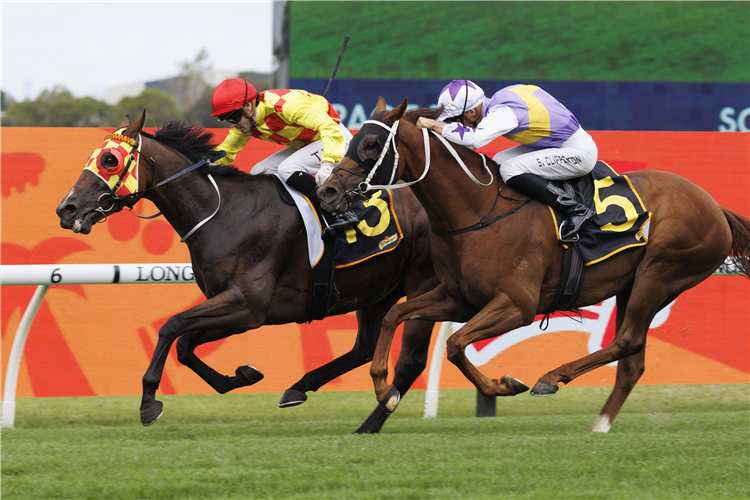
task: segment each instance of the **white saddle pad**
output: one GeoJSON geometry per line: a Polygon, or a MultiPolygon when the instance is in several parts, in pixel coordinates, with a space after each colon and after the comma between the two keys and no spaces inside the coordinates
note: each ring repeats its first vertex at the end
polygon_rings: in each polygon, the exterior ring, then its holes
{"type": "Polygon", "coordinates": [[[311,202],[303,195],[296,190],[289,187],[282,179],[282,183],[292,197],[303,219],[307,236],[308,251],[311,268],[315,266],[322,256],[324,249],[324,244],[322,240],[322,229],[319,221],[311,202]]]}

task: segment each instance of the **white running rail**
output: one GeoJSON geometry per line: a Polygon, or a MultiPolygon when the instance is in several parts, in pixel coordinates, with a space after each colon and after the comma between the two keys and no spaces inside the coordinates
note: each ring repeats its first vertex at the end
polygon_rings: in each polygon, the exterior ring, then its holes
{"type": "Polygon", "coordinates": [[[184,263],[175,264],[83,264],[39,265],[0,265],[0,286],[37,285],[37,288],[21,319],[12,346],[8,362],[2,401],[2,419],[0,426],[11,429],[15,423],[16,394],[19,369],[27,336],[36,314],[50,285],[97,284],[124,284],[195,283],[192,266],[184,263]]]}

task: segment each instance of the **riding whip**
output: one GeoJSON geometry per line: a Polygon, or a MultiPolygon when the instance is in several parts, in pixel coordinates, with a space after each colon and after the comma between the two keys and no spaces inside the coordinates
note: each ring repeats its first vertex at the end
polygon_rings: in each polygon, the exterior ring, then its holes
{"type": "Polygon", "coordinates": [[[329,80],[327,87],[324,93],[323,92],[323,97],[325,97],[334,79],[340,64],[346,47],[350,37],[346,36],[345,35],[343,44],[331,77],[329,80]]]}

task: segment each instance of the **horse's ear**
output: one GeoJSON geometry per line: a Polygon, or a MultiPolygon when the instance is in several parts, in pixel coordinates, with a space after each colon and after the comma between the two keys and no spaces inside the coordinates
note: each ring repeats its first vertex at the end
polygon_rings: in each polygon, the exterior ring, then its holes
{"type": "Polygon", "coordinates": [[[129,127],[131,125],[131,121],[128,114],[125,117],[119,126],[118,129],[125,128],[129,127]]]}
{"type": "Polygon", "coordinates": [[[128,129],[125,134],[129,137],[135,138],[138,134],[140,134],[145,124],[146,116],[146,111],[145,108],[140,118],[138,119],[128,127],[128,129]]]}
{"type": "Polygon", "coordinates": [[[386,113],[383,118],[383,121],[387,123],[394,123],[403,117],[405,113],[408,106],[408,99],[409,98],[405,97],[402,103],[397,107],[386,113]]]}
{"type": "Polygon", "coordinates": [[[387,105],[385,100],[382,96],[378,98],[378,102],[373,113],[373,116],[379,113],[387,110],[387,105]]]}

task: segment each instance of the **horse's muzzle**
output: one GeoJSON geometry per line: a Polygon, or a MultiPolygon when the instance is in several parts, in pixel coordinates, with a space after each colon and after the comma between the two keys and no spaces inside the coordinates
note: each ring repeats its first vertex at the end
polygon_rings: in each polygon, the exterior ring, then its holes
{"type": "Polygon", "coordinates": [[[344,191],[336,186],[330,186],[325,184],[319,188],[318,187],[317,193],[321,203],[321,207],[325,210],[337,214],[346,212],[349,208],[349,202],[346,198],[344,191]]]}

